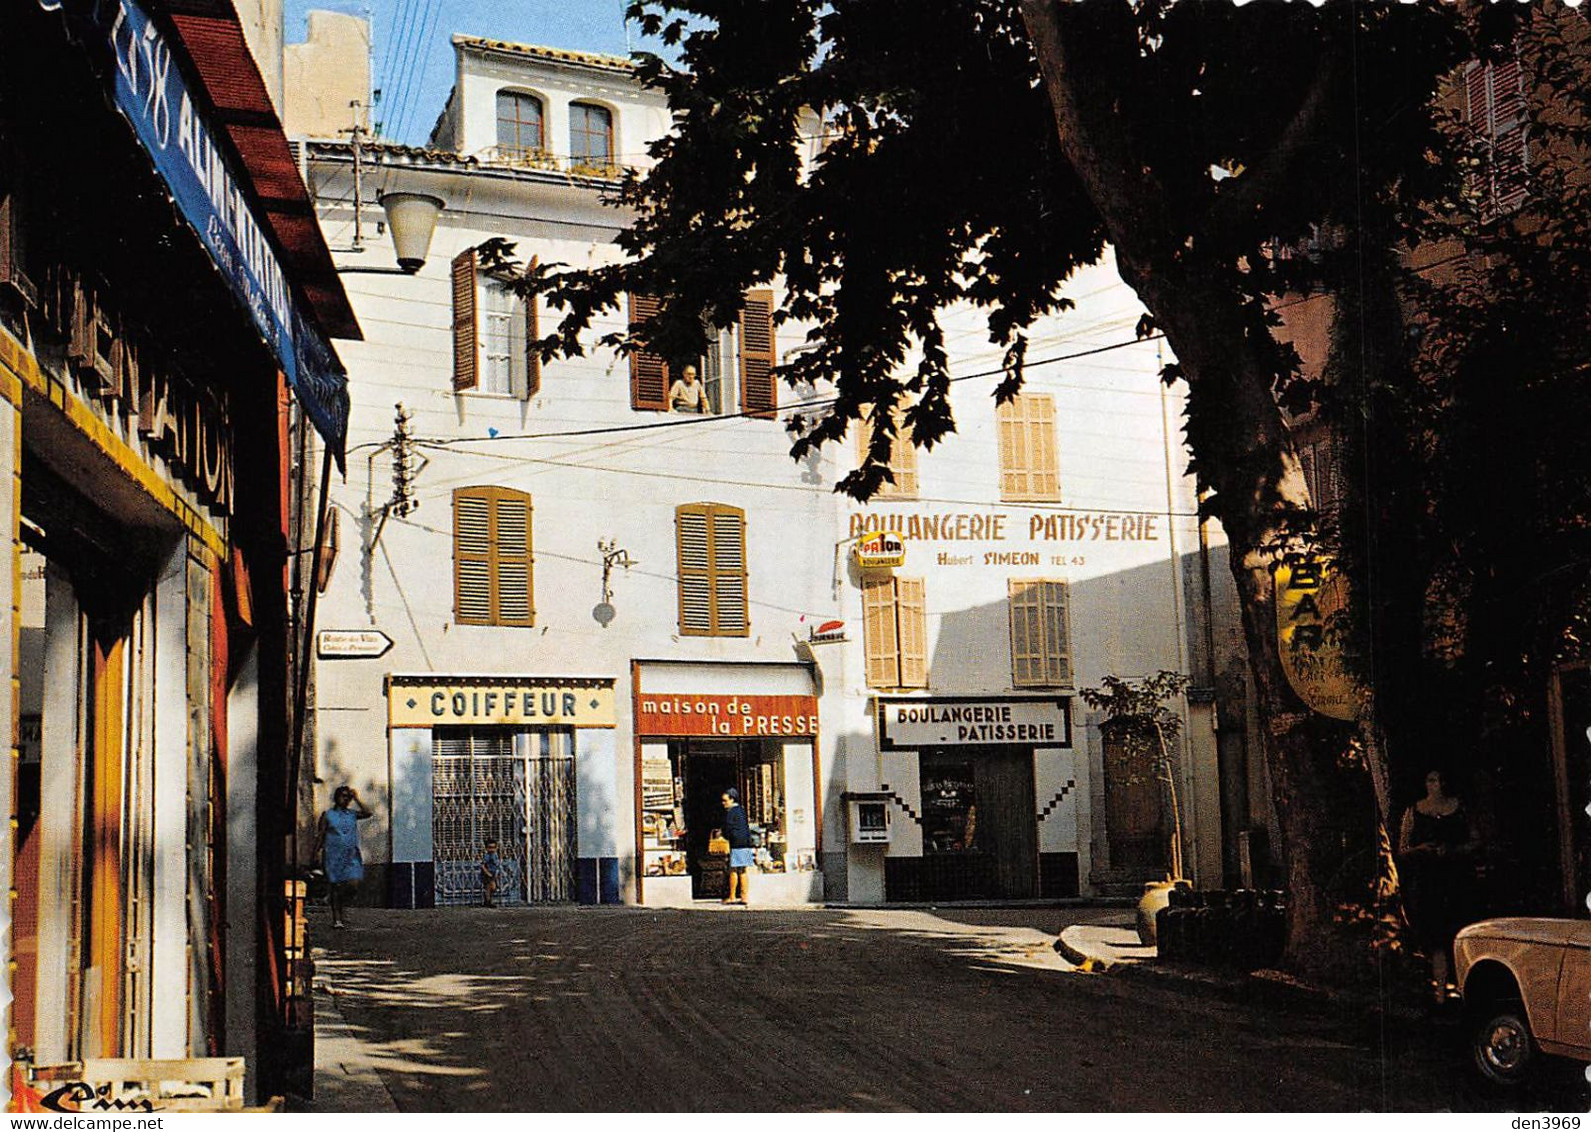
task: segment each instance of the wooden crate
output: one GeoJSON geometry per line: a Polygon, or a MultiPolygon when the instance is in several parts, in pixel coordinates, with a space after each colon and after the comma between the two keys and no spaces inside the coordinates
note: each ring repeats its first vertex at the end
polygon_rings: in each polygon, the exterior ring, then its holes
{"type": "Polygon", "coordinates": [[[45,1094],[65,1083],[81,1082],[93,1089],[100,1104],[88,1099],[77,1103],[83,1112],[120,1108],[124,1111],[145,1101],[153,1111],[192,1112],[234,1112],[243,1110],[245,1061],[242,1057],[179,1059],[86,1059],[80,1062],[34,1067],[30,1074],[36,1088],[45,1094]]]}

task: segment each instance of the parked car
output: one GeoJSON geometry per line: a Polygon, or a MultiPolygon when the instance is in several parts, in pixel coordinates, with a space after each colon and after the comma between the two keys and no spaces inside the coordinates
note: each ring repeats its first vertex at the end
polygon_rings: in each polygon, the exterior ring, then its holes
{"type": "Polygon", "coordinates": [[[1540,1053],[1591,1063],[1591,921],[1519,917],[1487,920],[1464,927],[1455,940],[1455,976],[1463,998],[1473,1060],[1482,1077],[1497,1085],[1513,1087],[1525,1079],[1540,1053]]]}

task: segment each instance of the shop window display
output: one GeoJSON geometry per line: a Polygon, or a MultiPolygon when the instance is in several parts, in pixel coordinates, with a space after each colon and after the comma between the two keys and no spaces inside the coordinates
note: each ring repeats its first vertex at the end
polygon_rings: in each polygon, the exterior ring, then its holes
{"type": "Polygon", "coordinates": [[[692,895],[698,899],[722,898],[727,888],[727,848],[717,836],[723,822],[722,795],[732,787],[738,790],[752,830],[757,869],[764,874],[815,868],[814,854],[791,854],[787,840],[788,819],[782,746],[762,741],[692,739],[669,741],[666,756],[660,751],[642,760],[642,833],[645,876],[692,876],[692,895]]]}
{"type": "Polygon", "coordinates": [[[922,784],[924,846],[926,852],[938,854],[971,852],[978,850],[977,813],[977,793],[972,764],[968,761],[939,760],[934,765],[925,761],[922,784]]]}

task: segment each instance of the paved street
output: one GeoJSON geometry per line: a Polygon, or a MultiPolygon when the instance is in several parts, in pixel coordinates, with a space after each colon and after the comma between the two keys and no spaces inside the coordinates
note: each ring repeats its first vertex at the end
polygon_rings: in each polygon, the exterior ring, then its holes
{"type": "MultiPolygon", "coordinates": [[[[354,928],[333,934],[317,919],[318,981],[332,990],[329,1021],[346,1024],[343,1043],[359,1048],[400,1111],[491,1110],[1321,1110],[1474,1108],[1483,1104],[1462,1081],[1450,1031],[1393,1032],[1383,1055],[1364,1019],[1309,1016],[1234,1004],[1173,984],[1075,972],[1050,948],[1061,920],[1120,921],[1121,909],[792,910],[472,909],[420,912],[358,909],[354,928]]],[[[345,1082],[325,1079],[321,1102],[345,1082]]]]}

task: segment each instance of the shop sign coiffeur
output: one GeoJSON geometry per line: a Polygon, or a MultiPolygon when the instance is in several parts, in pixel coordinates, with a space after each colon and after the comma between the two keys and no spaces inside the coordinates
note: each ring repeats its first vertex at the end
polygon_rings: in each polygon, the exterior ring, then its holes
{"type": "Polygon", "coordinates": [[[640,735],[715,736],[744,737],[815,736],[818,728],[818,710],[816,697],[781,695],[724,695],[646,694],[638,694],[636,729],[640,735]]]}
{"type": "Polygon", "coordinates": [[[494,678],[489,680],[417,681],[396,677],[389,682],[388,694],[391,727],[429,727],[439,725],[511,725],[597,727],[615,727],[614,693],[611,680],[579,680],[494,678]]]}

